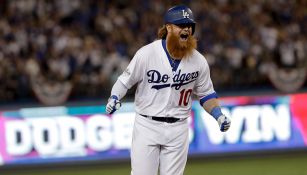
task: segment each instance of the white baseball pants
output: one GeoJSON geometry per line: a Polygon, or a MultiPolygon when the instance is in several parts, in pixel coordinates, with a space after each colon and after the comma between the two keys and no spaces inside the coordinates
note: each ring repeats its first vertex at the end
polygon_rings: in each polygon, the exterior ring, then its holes
{"type": "Polygon", "coordinates": [[[164,122],[156,121],[149,119],[137,114],[135,120],[133,131],[132,145],[131,150],[131,166],[132,168],[131,175],[157,175],[159,169],[160,175],[182,175],[186,164],[189,144],[189,138],[188,140],[189,133],[188,120],[179,121],[174,123],[168,123],[164,122]]]}

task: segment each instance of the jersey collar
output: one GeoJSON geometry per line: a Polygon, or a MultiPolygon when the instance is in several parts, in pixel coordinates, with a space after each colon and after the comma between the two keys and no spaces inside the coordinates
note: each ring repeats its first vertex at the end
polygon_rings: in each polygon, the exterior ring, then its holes
{"type": "Polygon", "coordinates": [[[162,45],[165,52],[168,58],[170,64],[172,68],[172,71],[175,72],[176,72],[177,69],[181,60],[176,60],[172,58],[166,48],[166,40],[162,40],[162,45]]]}

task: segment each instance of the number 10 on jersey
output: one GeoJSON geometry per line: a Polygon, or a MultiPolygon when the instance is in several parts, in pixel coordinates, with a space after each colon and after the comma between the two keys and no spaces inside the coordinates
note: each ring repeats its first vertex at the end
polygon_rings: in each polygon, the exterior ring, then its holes
{"type": "Polygon", "coordinates": [[[191,94],[192,94],[192,89],[184,89],[180,91],[180,97],[178,105],[181,106],[187,106],[189,102],[191,94]]]}

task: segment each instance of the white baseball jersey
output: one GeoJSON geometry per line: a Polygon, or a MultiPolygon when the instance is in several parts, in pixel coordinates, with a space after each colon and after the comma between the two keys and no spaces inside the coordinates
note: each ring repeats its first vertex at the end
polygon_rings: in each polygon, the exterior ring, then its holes
{"type": "Polygon", "coordinates": [[[138,50],[127,68],[119,78],[119,79],[129,90],[133,85],[137,84],[137,88],[135,96],[135,109],[137,113],[150,116],[165,117],[188,118],[191,108],[192,101],[191,97],[193,93],[200,98],[201,105],[202,103],[211,98],[216,97],[210,76],[209,67],[205,58],[196,50],[194,50],[190,57],[176,61],[172,60],[166,49],[165,40],[157,40],[138,50]]]}

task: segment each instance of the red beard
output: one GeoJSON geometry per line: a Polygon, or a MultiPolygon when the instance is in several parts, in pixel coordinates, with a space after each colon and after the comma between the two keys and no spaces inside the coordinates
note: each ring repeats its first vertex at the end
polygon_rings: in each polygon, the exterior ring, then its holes
{"type": "Polygon", "coordinates": [[[169,33],[169,34],[167,42],[167,48],[171,56],[175,58],[173,59],[183,59],[189,57],[192,53],[195,48],[196,50],[197,44],[197,40],[192,35],[188,36],[188,38],[186,42],[184,42],[180,41],[180,36],[177,36],[172,33],[169,33]]]}

